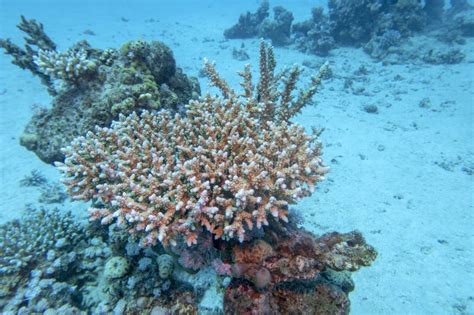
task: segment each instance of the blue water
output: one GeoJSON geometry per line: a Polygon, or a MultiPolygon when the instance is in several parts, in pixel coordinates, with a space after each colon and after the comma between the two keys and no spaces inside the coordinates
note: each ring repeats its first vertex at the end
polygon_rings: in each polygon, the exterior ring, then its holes
{"type": "MultiPolygon", "coordinates": [[[[396,64],[385,63],[372,58],[359,47],[339,45],[326,56],[304,53],[292,46],[276,47],[275,53],[279,66],[304,65],[303,86],[309,83],[310,76],[325,60],[330,62],[332,75],[314,98],[314,102],[292,120],[310,131],[311,127],[326,128],[320,137],[323,147],[323,160],[332,169],[312,196],[304,199],[295,206],[304,219],[303,227],[317,234],[335,231],[346,232],[358,229],[380,254],[372,265],[353,274],[356,290],[349,294],[352,314],[474,314],[474,218],[473,214],[474,124],[474,37],[464,36],[464,43],[445,44],[431,39],[436,36],[425,31],[411,36],[410,41],[434,45],[433,49],[447,46],[457,48],[466,56],[461,62],[454,64],[432,64],[412,58],[396,64]],[[365,108],[370,105],[377,106],[377,113],[369,113],[365,108]],[[368,73],[361,75],[357,72],[362,65],[368,73]]],[[[23,33],[16,28],[21,15],[43,23],[46,33],[58,44],[57,51],[65,51],[76,42],[86,39],[94,49],[118,48],[129,40],[161,41],[172,49],[177,64],[186,74],[198,77],[202,92],[211,91],[208,80],[200,75],[204,57],[215,62],[217,69],[232,87],[239,88],[240,77],[235,74],[248,62],[257,70],[259,39],[224,39],[223,31],[235,23],[242,12],[256,10],[258,1],[181,0],[177,1],[14,1],[0,0],[0,38],[9,38],[18,45],[23,46],[23,33]],[[250,60],[240,61],[232,57],[232,48],[239,49],[243,43],[250,60]]],[[[49,107],[52,99],[38,78],[12,64],[11,57],[2,53],[0,57],[0,209],[0,223],[7,223],[28,213],[28,208],[59,208],[61,212],[72,211],[79,223],[85,221],[89,205],[80,201],[62,200],[58,203],[46,204],[38,200],[42,191],[37,188],[20,185],[20,181],[37,169],[51,183],[59,183],[60,175],[56,168],[41,161],[36,155],[19,144],[19,138],[33,113],[32,104],[49,107]]],[[[293,13],[295,22],[309,19],[311,7],[319,5],[327,8],[326,1],[271,1],[271,7],[282,5],[293,13]]],[[[205,292],[201,305],[217,307],[222,296],[208,274],[187,281],[201,282],[205,292]]],[[[0,308],[10,302],[12,295],[0,295],[0,308]]],[[[26,283],[31,275],[23,275],[17,290],[26,283]]]]}

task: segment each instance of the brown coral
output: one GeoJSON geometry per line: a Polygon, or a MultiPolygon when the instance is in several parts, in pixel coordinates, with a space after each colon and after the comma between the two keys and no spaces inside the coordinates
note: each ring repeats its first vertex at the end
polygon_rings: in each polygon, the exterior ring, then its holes
{"type": "Polygon", "coordinates": [[[225,290],[224,303],[224,314],[229,315],[242,315],[271,314],[275,315],[284,314],[306,314],[329,315],[340,315],[349,314],[350,306],[350,302],[346,294],[337,287],[329,283],[316,283],[311,285],[294,287],[287,286],[278,288],[274,292],[258,290],[251,286],[245,283],[233,283],[225,290]]]}
{"type": "Polygon", "coordinates": [[[317,237],[304,230],[290,226],[285,232],[268,230],[265,236],[265,240],[256,240],[242,245],[238,244],[234,245],[234,263],[232,267],[234,279],[226,290],[224,300],[224,309],[226,314],[348,314],[350,304],[347,294],[355,288],[348,274],[334,271],[354,271],[364,266],[369,266],[375,258],[377,254],[373,247],[367,244],[359,232],[341,233],[330,233],[317,237]],[[262,256],[262,252],[271,254],[262,256]]]}
{"type": "Polygon", "coordinates": [[[272,49],[261,43],[260,80],[256,88],[252,85],[249,67],[242,72],[244,92],[240,97],[219,75],[212,64],[206,62],[205,69],[213,84],[222,91],[223,99],[208,95],[198,101],[191,101],[184,117],[167,112],[134,114],[121,118],[109,128],[97,128],[95,132],[76,139],[64,152],[66,161],[57,165],[65,176],[64,181],[74,199],[99,200],[106,207],[91,209],[91,217],[106,224],[114,221],[129,228],[130,232],[142,234],[144,244],[175,242],[182,235],[189,245],[195,243],[203,228],[216,238],[245,240],[246,232],[269,224],[271,220],[287,222],[288,206],[311,193],[316,182],[320,181],[328,169],[322,165],[321,148],[315,136],[308,136],[302,127],[289,122],[289,118],[296,114],[315,92],[321,80],[315,79],[312,86],[295,100],[291,96],[298,73],[274,74],[275,64],[272,49]],[[282,83],[283,91],[277,90],[282,83]]]}
{"type": "Polygon", "coordinates": [[[243,246],[235,246],[233,249],[233,261],[236,263],[258,263],[262,262],[266,259],[275,255],[275,251],[273,250],[272,246],[262,239],[258,239],[250,244],[243,246]]]}
{"type": "Polygon", "coordinates": [[[267,235],[268,242],[259,239],[242,245],[234,245],[233,276],[239,278],[243,278],[255,283],[255,280],[259,280],[257,273],[265,269],[269,271],[272,278],[267,284],[274,285],[284,282],[299,280],[312,280],[328,268],[338,271],[355,271],[364,266],[369,266],[375,258],[377,254],[373,247],[367,244],[361,234],[356,231],[343,234],[335,232],[326,234],[318,238],[303,229],[294,229],[286,237],[273,233],[267,235]],[[270,247],[269,243],[274,245],[270,247]]]}

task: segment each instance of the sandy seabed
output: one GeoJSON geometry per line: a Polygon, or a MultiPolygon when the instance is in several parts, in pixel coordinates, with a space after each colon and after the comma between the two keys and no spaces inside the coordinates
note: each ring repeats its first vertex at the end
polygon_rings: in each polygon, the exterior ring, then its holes
{"type": "MultiPolygon", "coordinates": [[[[334,75],[315,98],[315,105],[307,107],[294,121],[308,127],[323,127],[324,159],[332,170],[313,196],[304,200],[296,206],[305,219],[305,227],[318,234],[335,230],[345,232],[356,229],[364,234],[368,242],[377,248],[380,255],[373,265],[354,274],[357,289],[351,294],[352,314],[474,314],[474,257],[473,178],[467,171],[474,168],[474,40],[470,38],[462,48],[467,57],[464,62],[454,65],[405,64],[388,66],[374,61],[360,49],[348,48],[334,50],[326,59],[287,48],[275,48],[279,66],[305,63],[305,82],[313,70],[310,66],[329,60],[334,75]],[[362,109],[367,105],[377,105],[378,113],[368,113],[362,109]],[[353,73],[363,65],[369,72],[361,77],[353,73]],[[354,82],[353,89],[343,88],[347,78],[354,82]],[[429,97],[429,106],[421,107],[419,102],[429,97]]],[[[218,70],[236,88],[238,83],[237,71],[247,62],[258,64],[258,39],[225,41],[222,31],[236,21],[241,11],[255,9],[255,1],[154,1],[138,1],[131,5],[129,1],[115,1],[113,5],[104,1],[0,1],[0,38],[10,37],[16,43],[22,43],[22,34],[15,27],[21,14],[42,22],[51,38],[59,44],[58,50],[65,50],[75,42],[85,38],[97,48],[118,47],[129,39],[161,40],[172,48],[178,65],[188,74],[197,76],[204,57],[216,61],[218,70]],[[240,48],[243,42],[251,61],[238,61],[232,58],[232,48],[240,48]],[[93,31],[95,36],[83,34],[87,30],[93,31]]],[[[32,104],[48,105],[51,99],[39,79],[11,64],[10,57],[2,54],[0,58],[0,205],[0,223],[21,216],[26,204],[37,204],[39,192],[33,188],[20,186],[19,181],[34,169],[40,170],[52,183],[60,178],[53,166],[44,164],[35,155],[19,145],[19,137],[32,114],[32,104]]],[[[306,19],[315,1],[272,1],[272,5],[282,4],[294,13],[296,21],[306,19]]],[[[59,207],[85,217],[87,204],[67,201],[59,207]]],[[[208,82],[200,78],[203,91],[208,90],[208,82]]]]}

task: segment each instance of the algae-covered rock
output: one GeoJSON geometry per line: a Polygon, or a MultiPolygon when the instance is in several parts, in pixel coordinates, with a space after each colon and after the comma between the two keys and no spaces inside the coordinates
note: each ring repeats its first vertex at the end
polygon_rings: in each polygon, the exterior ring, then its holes
{"type": "Polygon", "coordinates": [[[104,268],[104,276],[108,279],[116,279],[125,276],[129,268],[129,264],[126,258],[120,256],[116,256],[108,260],[104,268]]]}
{"type": "MultiPolygon", "coordinates": [[[[86,41],[79,42],[64,52],[55,51],[55,46],[44,46],[36,45],[38,49],[19,50],[20,48],[7,40],[1,40],[0,47],[13,57],[13,63],[30,70],[41,77],[53,97],[51,109],[40,111],[34,114],[20,138],[21,145],[32,151],[44,162],[51,163],[65,159],[60,150],[69,145],[74,138],[84,135],[98,126],[107,127],[121,114],[127,115],[135,111],[167,109],[178,112],[192,98],[199,97],[200,91],[199,84],[196,78],[189,77],[178,68],[171,49],[159,41],[146,42],[141,40],[126,42],[121,48],[104,50],[92,48],[86,41]],[[17,61],[29,57],[28,68],[17,61]]],[[[42,39],[46,36],[41,27],[42,39]]],[[[30,24],[39,27],[34,20],[30,24]]]]}
{"type": "Polygon", "coordinates": [[[169,278],[173,272],[174,268],[174,262],[173,258],[169,255],[165,254],[158,256],[157,262],[159,267],[159,272],[160,278],[165,279],[169,278]]]}
{"type": "Polygon", "coordinates": [[[148,42],[137,41],[125,44],[120,50],[111,50],[101,51],[90,48],[86,43],[82,43],[81,49],[87,52],[88,57],[99,65],[93,80],[77,81],[73,84],[69,83],[64,85],[64,89],[58,91],[57,95],[53,100],[52,109],[35,114],[26,127],[24,133],[21,137],[21,144],[36,153],[40,159],[48,163],[65,159],[60,150],[69,145],[72,139],[94,129],[95,126],[103,127],[108,126],[121,114],[127,115],[134,111],[145,110],[157,110],[163,108],[175,110],[200,93],[199,86],[195,78],[189,78],[175,65],[175,61],[171,50],[161,42],[148,42]]]}

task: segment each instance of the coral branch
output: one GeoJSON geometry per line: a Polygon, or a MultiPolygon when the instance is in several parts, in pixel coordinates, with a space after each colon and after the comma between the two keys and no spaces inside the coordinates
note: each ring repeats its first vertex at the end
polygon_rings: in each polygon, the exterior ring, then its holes
{"type": "Polygon", "coordinates": [[[27,43],[27,50],[29,49],[28,45],[36,46],[40,49],[47,50],[56,50],[56,45],[49,37],[44,31],[43,24],[38,22],[33,19],[28,20],[23,16],[21,16],[21,22],[16,26],[28,35],[24,38],[27,43]]]}
{"type": "Polygon", "coordinates": [[[217,87],[222,93],[224,98],[232,97],[235,93],[229,86],[227,82],[222,78],[220,76],[216,69],[214,64],[205,59],[204,62],[204,71],[210,80],[213,86],[217,87]]]}
{"type": "MultiPolygon", "coordinates": [[[[288,101],[286,103],[282,101],[280,107],[279,115],[278,120],[286,121],[300,112],[303,107],[307,104],[316,93],[318,89],[322,83],[323,78],[328,74],[329,70],[329,63],[325,62],[320,68],[318,73],[314,76],[312,78],[310,87],[306,90],[300,90],[299,95],[297,100],[292,102],[288,101]]],[[[289,89],[291,89],[292,85],[294,86],[294,82],[292,82],[292,76],[298,76],[299,74],[296,69],[290,72],[290,76],[287,81],[287,88],[289,84],[290,85],[289,89]]],[[[296,78],[293,80],[296,81],[296,78]]]]}

